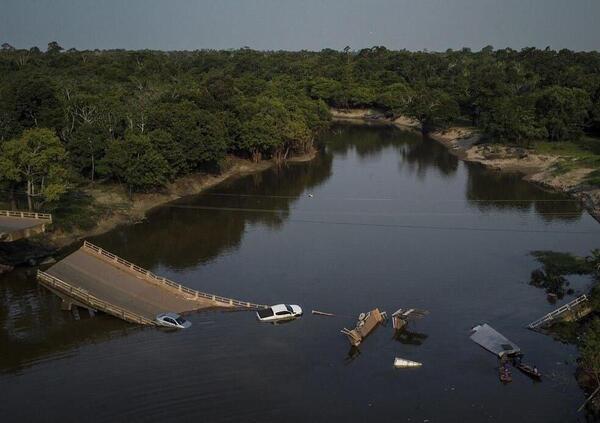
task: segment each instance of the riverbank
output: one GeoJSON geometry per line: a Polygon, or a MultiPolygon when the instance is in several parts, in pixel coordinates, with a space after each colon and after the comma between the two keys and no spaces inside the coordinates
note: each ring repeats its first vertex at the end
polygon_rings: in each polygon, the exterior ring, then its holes
{"type": "MultiPolygon", "coordinates": [[[[146,193],[134,193],[131,199],[123,185],[111,185],[94,187],[85,189],[85,193],[93,198],[95,205],[111,212],[101,218],[93,228],[87,229],[77,228],[71,231],[58,229],[51,232],[44,239],[52,248],[59,249],[85,238],[100,235],[120,225],[136,223],[144,219],[149,211],[164,204],[186,196],[195,195],[228,179],[265,171],[277,164],[272,160],[264,160],[257,162],[238,158],[234,156],[228,156],[225,162],[224,169],[220,174],[212,174],[200,173],[188,175],[177,179],[158,192],[146,193]]],[[[309,153],[292,157],[286,161],[289,163],[312,161],[318,152],[314,149],[309,153]]]]}
{"type": "MultiPolygon", "coordinates": [[[[565,193],[579,200],[589,213],[600,222],[600,188],[591,185],[586,180],[597,169],[583,165],[561,170],[561,165],[566,161],[575,162],[575,159],[555,154],[541,154],[533,149],[495,144],[480,144],[481,137],[476,129],[467,127],[452,127],[445,130],[436,131],[428,134],[428,136],[446,146],[452,154],[465,161],[480,163],[487,168],[505,172],[517,172],[523,175],[524,179],[548,189],[565,193]]],[[[347,111],[335,109],[331,111],[334,120],[345,121],[379,122],[393,124],[403,129],[420,130],[420,126],[417,121],[403,116],[393,119],[386,118],[379,112],[369,109],[355,109],[347,111]]]]}
{"type": "MultiPolygon", "coordinates": [[[[82,189],[80,194],[90,199],[91,203],[79,213],[89,212],[95,219],[92,225],[79,226],[63,225],[59,221],[46,233],[17,244],[4,246],[7,251],[4,255],[0,250],[0,263],[7,265],[6,270],[15,266],[30,265],[37,265],[49,256],[78,242],[83,239],[103,234],[121,225],[134,224],[143,220],[149,211],[164,204],[186,196],[198,194],[226,180],[264,171],[276,165],[274,160],[251,161],[230,156],[225,159],[222,172],[218,174],[196,173],[179,178],[165,186],[161,191],[149,193],[136,193],[130,198],[125,187],[117,184],[89,186],[82,189]]],[[[287,163],[307,162],[315,158],[318,152],[315,148],[309,153],[288,158],[287,163]]]]}

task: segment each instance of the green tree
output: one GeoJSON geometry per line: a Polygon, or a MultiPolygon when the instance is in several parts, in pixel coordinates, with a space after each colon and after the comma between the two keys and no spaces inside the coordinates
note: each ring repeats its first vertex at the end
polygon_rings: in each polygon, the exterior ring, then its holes
{"type": "Polygon", "coordinates": [[[95,182],[96,170],[97,164],[103,157],[107,141],[107,136],[104,130],[95,125],[89,124],[83,124],[74,131],[69,138],[67,145],[71,158],[71,162],[76,170],[82,174],[88,174],[91,181],[95,182]]]}
{"type": "Polygon", "coordinates": [[[343,87],[340,82],[329,78],[325,78],[319,77],[310,82],[310,87],[309,89],[311,97],[317,99],[321,99],[333,106],[347,106],[347,103],[345,99],[343,87]]]}
{"type": "Polygon", "coordinates": [[[428,132],[437,127],[447,127],[453,120],[459,116],[459,107],[456,101],[443,91],[424,87],[421,87],[416,90],[415,94],[412,98],[408,108],[408,116],[412,117],[420,122],[423,132],[428,132]]]}
{"type": "Polygon", "coordinates": [[[523,142],[546,137],[546,130],[535,120],[535,111],[531,102],[525,99],[501,97],[489,103],[487,111],[482,114],[482,126],[486,134],[499,141],[510,141],[523,142]]]}
{"type": "Polygon", "coordinates": [[[148,132],[148,136],[153,148],[168,162],[172,177],[179,175],[185,172],[186,168],[186,157],[179,143],[175,142],[171,134],[164,130],[159,129],[148,132]]]}
{"type": "Polygon", "coordinates": [[[66,164],[68,155],[58,137],[49,129],[31,129],[25,131],[20,138],[4,142],[0,146],[0,179],[16,185],[25,185],[29,209],[33,211],[35,198],[43,201],[57,201],[69,188],[66,164]]]}
{"type": "Polygon", "coordinates": [[[0,113],[5,114],[8,121],[12,122],[11,127],[7,131],[7,138],[18,136],[23,129],[35,127],[59,128],[63,120],[63,112],[59,101],[55,93],[54,86],[51,80],[45,76],[33,75],[26,73],[19,73],[9,80],[2,93],[0,104],[0,113]]]}
{"type": "Polygon", "coordinates": [[[383,88],[382,89],[377,99],[378,104],[385,109],[390,111],[395,115],[407,114],[409,110],[409,104],[411,103],[414,93],[406,83],[399,82],[383,88]]]}
{"type": "Polygon", "coordinates": [[[136,133],[132,130],[127,130],[124,139],[110,140],[105,156],[102,161],[100,169],[103,174],[112,177],[126,185],[130,195],[134,192],[152,190],[166,185],[172,172],[167,161],[153,146],[148,135],[136,133]]]}
{"type": "Polygon", "coordinates": [[[59,43],[55,41],[52,41],[48,43],[47,48],[47,53],[55,54],[59,53],[65,49],[63,47],[59,45],[59,43]]]}
{"type": "Polygon", "coordinates": [[[179,103],[162,103],[149,113],[148,126],[150,130],[162,129],[170,133],[174,141],[179,144],[187,159],[187,168],[191,170],[199,169],[204,165],[216,163],[223,158],[227,149],[227,133],[222,119],[213,113],[199,108],[191,102],[186,100],[179,103]]]}
{"type": "Polygon", "coordinates": [[[536,102],[536,112],[537,118],[541,125],[546,128],[549,140],[554,140],[575,139],[580,137],[583,132],[582,129],[588,115],[588,110],[591,105],[589,96],[584,90],[576,88],[569,88],[557,86],[553,86],[547,88],[540,93],[536,102]]]}

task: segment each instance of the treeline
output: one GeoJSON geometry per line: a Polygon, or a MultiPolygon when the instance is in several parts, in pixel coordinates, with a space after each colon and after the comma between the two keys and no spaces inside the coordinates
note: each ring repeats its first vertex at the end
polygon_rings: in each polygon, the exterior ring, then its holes
{"type": "Polygon", "coordinates": [[[0,180],[5,190],[26,191],[39,202],[56,200],[72,186],[88,181],[117,181],[126,184],[132,192],[158,188],[178,176],[201,170],[216,170],[227,153],[258,160],[264,158],[281,160],[310,149],[315,135],[328,125],[328,106],[347,108],[374,106],[390,116],[407,115],[419,120],[425,130],[446,126],[459,119],[467,119],[495,139],[519,142],[531,139],[569,140],[600,128],[600,54],[530,49],[471,52],[467,49],[438,53],[390,51],[381,46],[356,52],[327,50],[319,52],[262,52],[250,50],[175,52],[141,51],[65,51],[53,41],[44,53],[38,49],[18,50],[5,43],[0,52],[0,180]]]}
{"type": "Polygon", "coordinates": [[[458,119],[465,119],[491,137],[501,141],[521,142],[534,139],[565,140],[577,139],[586,131],[600,131],[600,53],[544,50],[529,48],[518,51],[507,49],[494,51],[491,46],[475,53],[467,49],[438,53],[390,51],[383,47],[375,47],[352,54],[323,50],[315,60],[320,64],[311,68],[315,70],[309,84],[309,92],[313,98],[320,98],[335,106],[344,108],[361,107],[373,107],[382,109],[391,115],[406,115],[418,120],[426,130],[446,126],[458,119]]]}

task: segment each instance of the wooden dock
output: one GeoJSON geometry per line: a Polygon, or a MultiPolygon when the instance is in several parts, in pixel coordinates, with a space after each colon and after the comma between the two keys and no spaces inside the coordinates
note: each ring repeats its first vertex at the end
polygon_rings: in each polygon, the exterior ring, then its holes
{"type": "Polygon", "coordinates": [[[52,223],[52,218],[51,214],[15,211],[0,210],[0,242],[12,242],[20,239],[27,238],[45,232],[46,226],[52,223]]]}
{"type": "Polygon", "coordinates": [[[86,241],[81,248],[45,271],[38,271],[38,281],[63,299],[63,308],[70,310],[73,305],[86,308],[93,312],[101,311],[129,322],[153,326],[155,316],[164,312],[184,313],[203,310],[218,309],[259,309],[267,306],[205,293],[191,289],[146,270],[86,241]]]}

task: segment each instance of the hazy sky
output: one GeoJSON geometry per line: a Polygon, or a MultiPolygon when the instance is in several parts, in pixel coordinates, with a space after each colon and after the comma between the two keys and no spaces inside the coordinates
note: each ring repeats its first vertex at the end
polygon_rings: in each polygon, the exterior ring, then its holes
{"type": "Polygon", "coordinates": [[[562,48],[581,50],[600,50],[600,0],[0,0],[0,40],[21,48],[37,45],[45,49],[47,41],[56,40],[65,48],[91,49],[98,48],[154,49],[169,50],[212,48],[221,49],[248,46],[255,49],[318,50],[326,47],[340,49],[349,44],[354,50],[381,44],[391,49],[428,50],[444,51],[448,48],[458,49],[464,46],[477,50],[489,43],[497,48],[510,47],[517,49],[527,46],[562,48]]]}

